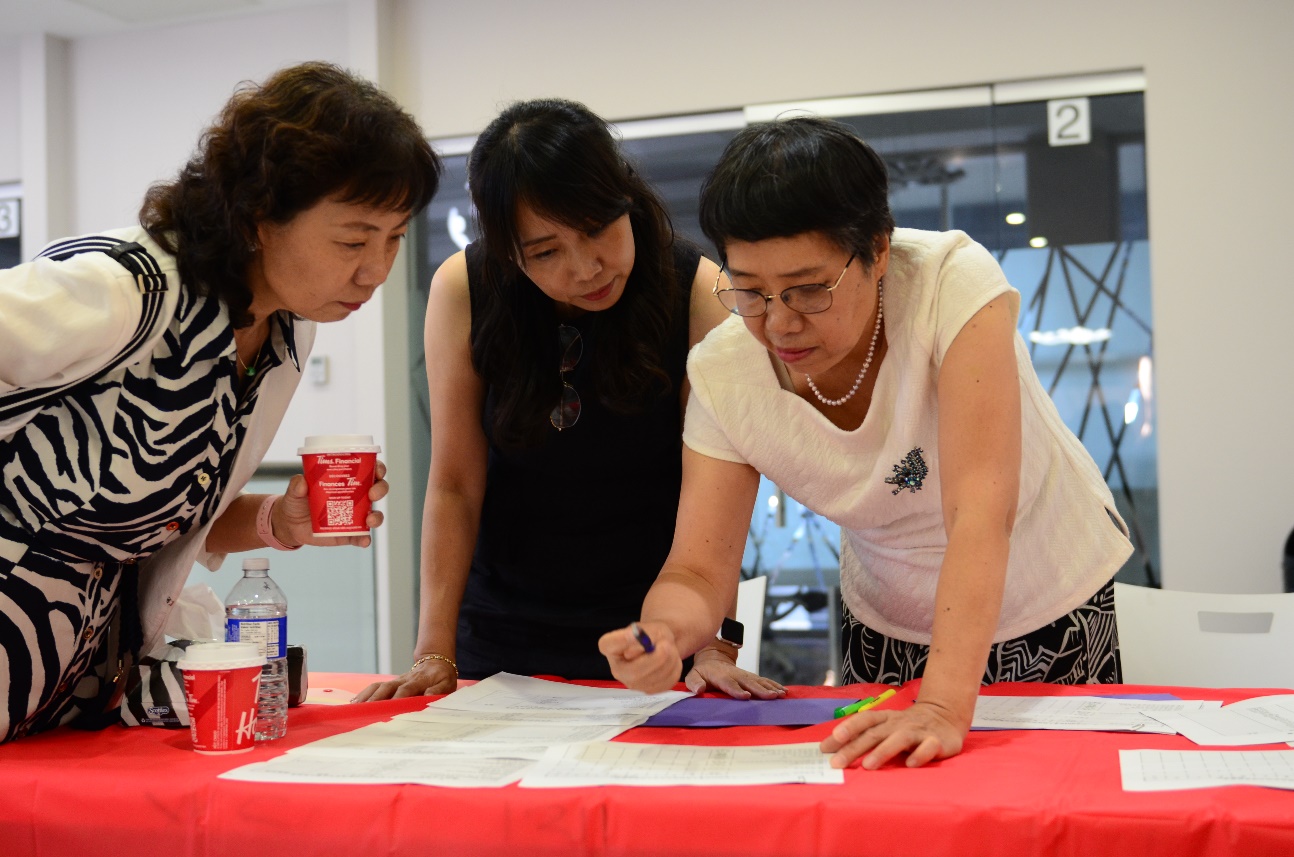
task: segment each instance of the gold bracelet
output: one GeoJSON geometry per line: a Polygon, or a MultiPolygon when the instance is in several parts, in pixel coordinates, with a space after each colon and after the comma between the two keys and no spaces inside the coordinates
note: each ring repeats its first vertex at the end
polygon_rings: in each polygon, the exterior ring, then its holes
{"type": "Polygon", "coordinates": [[[458,678],[458,669],[455,661],[444,655],[437,653],[431,653],[418,657],[412,664],[410,671],[416,670],[420,666],[428,661],[437,660],[447,663],[454,671],[456,681],[458,678]]]}

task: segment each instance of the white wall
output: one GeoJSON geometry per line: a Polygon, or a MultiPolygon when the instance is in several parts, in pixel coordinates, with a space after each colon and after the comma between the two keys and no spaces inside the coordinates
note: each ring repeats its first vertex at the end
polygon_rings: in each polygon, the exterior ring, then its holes
{"type": "Polygon", "coordinates": [[[171,178],[193,152],[199,135],[243,80],[260,80],[278,68],[310,58],[346,63],[347,46],[344,9],[340,3],[331,6],[188,25],[144,29],[74,40],[71,57],[74,122],[73,166],[77,186],[73,229],[87,231],[135,221],[144,191],[155,181],[171,178]]]}
{"type": "Polygon", "coordinates": [[[0,39],[0,183],[11,182],[19,179],[21,168],[19,127],[17,121],[10,121],[9,117],[17,117],[20,111],[19,94],[19,46],[17,40],[0,39]]]}
{"type": "MultiPolygon", "coordinates": [[[[347,64],[349,48],[345,3],[334,3],[311,8],[194,24],[141,29],[71,41],[72,169],[75,179],[72,232],[83,232],[136,222],[143,194],[152,182],[172,178],[193,152],[200,135],[242,81],[263,79],[278,68],[311,58],[347,64]]],[[[327,387],[306,386],[295,401],[269,459],[290,462],[305,433],[359,432],[352,399],[361,382],[346,368],[353,364],[354,333],[331,325],[320,330],[316,353],[329,355],[334,369],[327,387]]]]}
{"type": "Polygon", "coordinates": [[[1170,588],[1229,591],[1279,591],[1281,548],[1294,522],[1294,351],[1289,331],[1294,314],[1294,288],[1283,256],[1294,167],[1286,152],[1294,133],[1294,115],[1287,109],[1294,71],[1287,48],[1294,31],[1294,4],[1284,0],[1241,0],[1223,5],[1160,0],[1098,0],[1061,4],[1021,0],[913,0],[900,4],[870,0],[742,0],[653,0],[652,4],[585,0],[524,4],[503,0],[476,0],[468,5],[405,1],[395,45],[397,89],[433,136],[477,131],[503,103],[517,98],[556,94],[582,100],[611,120],[720,109],[761,102],[918,89],[1138,68],[1146,70],[1147,149],[1159,408],[1159,450],[1164,581],[1170,588]]]}

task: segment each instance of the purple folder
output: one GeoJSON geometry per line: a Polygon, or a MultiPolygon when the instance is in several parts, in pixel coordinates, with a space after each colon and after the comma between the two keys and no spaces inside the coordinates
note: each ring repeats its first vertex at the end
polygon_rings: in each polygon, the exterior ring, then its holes
{"type": "Polygon", "coordinates": [[[856,702],[858,698],[809,698],[762,700],[737,700],[729,698],[703,697],[688,697],[651,716],[644,725],[664,727],[718,727],[752,725],[802,726],[834,720],[834,709],[856,702]]]}

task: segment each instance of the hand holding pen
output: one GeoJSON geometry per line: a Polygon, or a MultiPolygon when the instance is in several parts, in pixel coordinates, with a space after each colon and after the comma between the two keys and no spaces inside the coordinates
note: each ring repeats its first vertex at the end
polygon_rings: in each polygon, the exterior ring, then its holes
{"type": "Polygon", "coordinates": [[[599,639],[599,649],[607,658],[613,676],[631,689],[654,693],[672,689],[680,681],[682,670],[682,658],[677,650],[672,632],[666,624],[657,622],[635,622],[626,627],[608,632],[599,639]]]}
{"type": "Polygon", "coordinates": [[[655,651],[655,647],[652,641],[646,632],[636,622],[630,624],[630,630],[636,640],[642,647],[645,653],[649,654],[655,651]]]}

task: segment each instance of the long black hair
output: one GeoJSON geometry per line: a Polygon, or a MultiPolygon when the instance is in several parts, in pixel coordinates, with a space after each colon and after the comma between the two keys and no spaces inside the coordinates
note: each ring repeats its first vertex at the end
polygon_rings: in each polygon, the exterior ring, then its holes
{"type": "Polygon", "coordinates": [[[478,138],[469,157],[468,180],[484,252],[483,278],[473,308],[471,351],[475,369],[494,390],[493,440],[502,447],[518,448],[537,445],[553,430],[547,417],[561,396],[556,308],[518,266],[522,255],[516,217],[519,204],[526,204],[540,216],[575,229],[592,231],[628,214],[635,244],[635,261],[623,293],[613,307],[592,314],[596,333],[591,370],[599,399],[615,413],[641,413],[672,388],[664,357],[679,294],[673,257],[673,229],[662,201],[627,161],[605,121],[577,102],[553,99],[518,102],[502,112],[478,138]]]}
{"type": "Polygon", "coordinates": [[[853,252],[868,266],[875,262],[881,238],[890,236],[895,225],[888,201],[888,178],[884,160],[848,126],[825,118],[803,116],[756,124],[743,129],[729,142],[715,168],[702,185],[699,209],[700,228],[717,247],[721,261],[726,265],[726,244],[733,240],[749,242],[819,231],[843,249],[853,252]]]}
{"type": "Polygon", "coordinates": [[[424,209],[436,193],[443,166],[414,119],[377,86],[329,63],[308,62],[280,70],[260,85],[246,84],[237,91],[202,137],[198,149],[174,181],[156,184],[147,193],[140,214],[141,224],[162,247],[175,255],[183,283],[199,292],[217,296],[226,304],[232,323],[239,328],[251,323],[247,269],[255,250],[258,222],[285,223],[326,197],[339,193],[343,201],[414,213],[424,209]]]}

